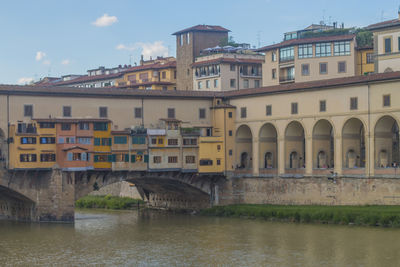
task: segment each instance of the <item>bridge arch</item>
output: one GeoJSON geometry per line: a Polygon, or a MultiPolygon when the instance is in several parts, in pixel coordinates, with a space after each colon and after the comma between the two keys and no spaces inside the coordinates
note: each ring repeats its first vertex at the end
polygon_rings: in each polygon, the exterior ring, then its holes
{"type": "Polygon", "coordinates": [[[0,185],[0,219],[19,220],[27,221],[31,220],[34,214],[36,204],[34,201],[20,193],[13,190],[7,187],[0,185]]]}

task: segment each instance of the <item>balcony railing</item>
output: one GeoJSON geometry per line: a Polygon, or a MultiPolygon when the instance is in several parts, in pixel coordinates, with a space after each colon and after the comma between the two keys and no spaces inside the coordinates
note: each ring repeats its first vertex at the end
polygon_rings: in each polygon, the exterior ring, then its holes
{"type": "Polygon", "coordinates": [[[280,58],[279,62],[282,63],[284,63],[289,62],[294,60],[294,56],[289,56],[291,57],[280,58]]]}
{"type": "Polygon", "coordinates": [[[194,135],[199,136],[200,134],[200,129],[196,128],[181,128],[181,134],[184,135],[194,135]]]}
{"type": "Polygon", "coordinates": [[[280,76],[279,79],[280,82],[293,82],[295,79],[293,75],[289,75],[287,76],[280,76]]]}

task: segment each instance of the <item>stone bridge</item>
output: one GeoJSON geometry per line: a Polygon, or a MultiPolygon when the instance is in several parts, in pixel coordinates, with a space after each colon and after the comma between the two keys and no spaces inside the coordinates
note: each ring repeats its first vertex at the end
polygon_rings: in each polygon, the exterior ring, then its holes
{"type": "Polygon", "coordinates": [[[218,202],[218,197],[215,192],[218,191],[218,187],[226,181],[225,177],[221,175],[199,175],[195,173],[171,172],[145,172],[101,171],[67,172],[58,169],[44,170],[9,171],[2,169],[0,173],[0,218],[19,220],[43,222],[49,221],[74,222],[74,204],[76,200],[88,194],[98,188],[120,181],[127,181],[135,184],[143,198],[150,206],[155,208],[178,209],[195,210],[209,207],[218,202]]]}

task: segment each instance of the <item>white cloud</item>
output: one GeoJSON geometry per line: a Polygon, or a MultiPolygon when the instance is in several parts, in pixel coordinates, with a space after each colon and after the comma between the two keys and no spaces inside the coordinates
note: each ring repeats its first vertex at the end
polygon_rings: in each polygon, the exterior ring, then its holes
{"type": "Polygon", "coordinates": [[[64,65],[69,65],[70,64],[70,60],[69,59],[65,59],[61,61],[61,64],[64,65]]]}
{"type": "Polygon", "coordinates": [[[168,56],[168,47],[164,46],[162,41],[156,41],[153,43],[145,43],[139,42],[132,45],[128,45],[120,44],[116,46],[117,51],[118,50],[123,50],[132,51],[137,49],[141,49],[141,55],[142,53],[145,59],[149,59],[150,57],[163,56],[168,56]]]}
{"type": "Polygon", "coordinates": [[[44,60],[43,63],[45,65],[50,65],[51,63],[51,61],[49,60],[44,60]]]}
{"type": "Polygon", "coordinates": [[[41,61],[46,55],[46,53],[41,51],[37,51],[39,52],[36,52],[36,56],[35,57],[36,61],[41,61]]]}
{"type": "Polygon", "coordinates": [[[18,78],[17,84],[21,84],[21,85],[25,84],[29,84],[34,81],[34,79],[30,77],[23,77],[19,79],[18,78]]]}
{"type": "Polygon", "coordinates": [[[92,26],[93,25],[97,27],[104,27],[109,26],[117,22],[118,20],[116,16],[109,16],[108,14],[104,14],[104,15],[96,19],[96,21],[92,22],[92,26]]]}

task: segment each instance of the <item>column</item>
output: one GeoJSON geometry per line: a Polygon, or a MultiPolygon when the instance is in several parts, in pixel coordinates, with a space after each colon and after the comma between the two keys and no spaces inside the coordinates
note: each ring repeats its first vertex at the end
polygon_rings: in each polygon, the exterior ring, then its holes
{"type": "Polygon", "coordinates": [[[341,176],[342,173],[342,166],[343,160],[342,153],[343,155],[342,148],[342,137],[340,134],[336,134],[338,135],[335,135],[334,140],[335,144],[334,145],[334,172],[341,176]]]}
{"type": "Polygon", "coordinates": [[[305,164],[306,170],[305,170],[307,175],[312,175],[313,163],[312,143],[312,137],[313,136],[309,135],[304,138],[306,138],[305,143],[305,164]]]}
{"type": "Polygon", "coordinates": [[[285,174],[285,151],[284,138],[280,137],[278,139],[278,174],[285,174]]]}
{"type": "Polygon", "coordinates": [[[259,176],[259,141],[258,137],[253,137],[252,148],[252,162],[253,176],[259,176]]]}
{"type": "Polygon", "coordinates": [[[375,153],[374,134],[372,133],[366,135],[366,142],[367,140],[366,147],[366,167],[365,165],[366,172],[366,176],[374,176],[375,164],[375,153]]]}

